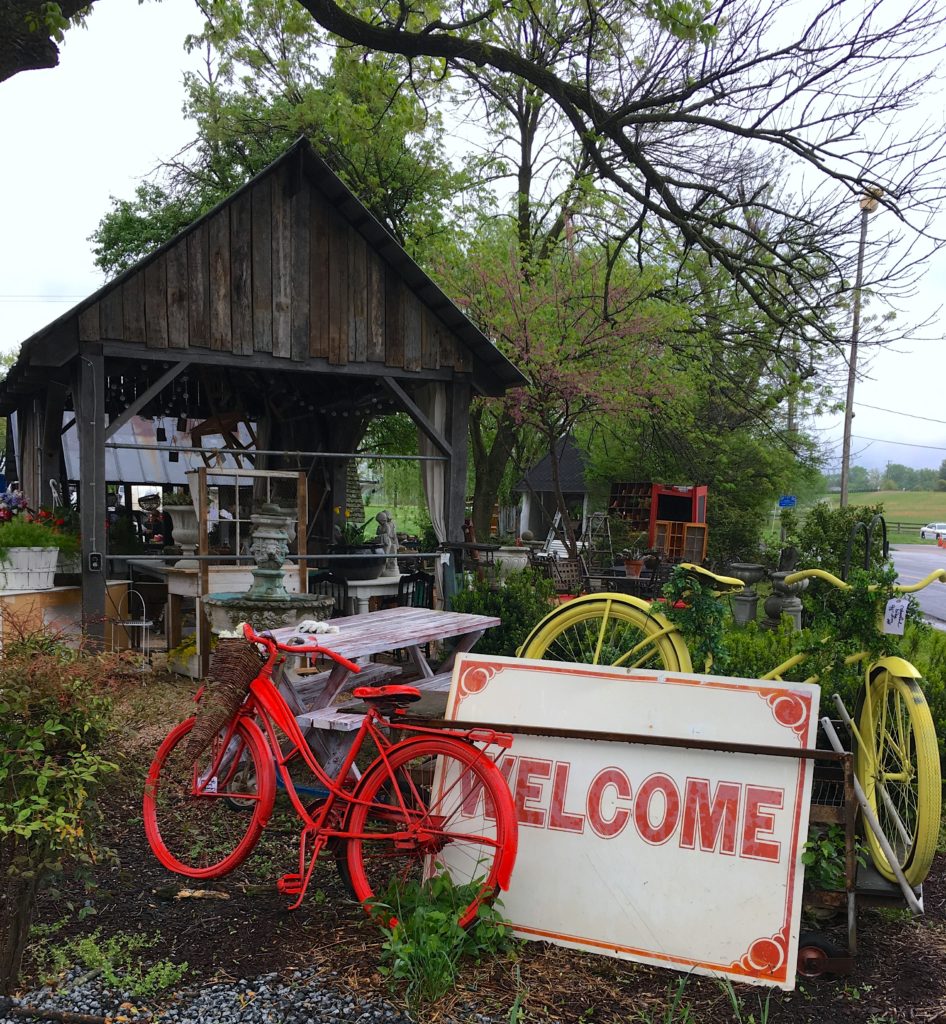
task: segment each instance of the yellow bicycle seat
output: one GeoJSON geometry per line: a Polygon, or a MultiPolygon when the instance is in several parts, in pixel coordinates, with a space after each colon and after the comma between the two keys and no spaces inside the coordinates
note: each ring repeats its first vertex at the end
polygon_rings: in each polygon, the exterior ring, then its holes
{"type": "Polygon", "coordinates": [[[720,593],[742,590],[745,585],[743,581],[736,578],[718,575],[698,565],[690,563],[680,563],[680,567],[699,579],[701,583],[709,585],[716,591],[720,593]]]}

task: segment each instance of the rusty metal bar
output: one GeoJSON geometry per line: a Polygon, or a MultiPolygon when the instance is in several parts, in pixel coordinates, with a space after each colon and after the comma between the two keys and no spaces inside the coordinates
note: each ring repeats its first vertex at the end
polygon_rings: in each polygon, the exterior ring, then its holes
{"type": "Polygon", "coordinates": [[[829,750],[706,740],[683,737],[661,737],[648,734],[634,734],[588,730],[565,729],[478,722],[451,721],[439,719],[430,720],[412,717],[407,717],[401,721],[426,727],[460,730],[489,730],[516,735],[611,742],[624,742],[643,745],[796,758],[811,760],[843,761],[845,754],[829,750]]]}

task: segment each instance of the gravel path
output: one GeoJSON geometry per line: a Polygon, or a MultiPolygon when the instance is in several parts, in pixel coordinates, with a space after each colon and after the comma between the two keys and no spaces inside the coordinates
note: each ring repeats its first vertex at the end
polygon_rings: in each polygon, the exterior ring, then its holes
{"type": "MultiPolygon", "coordinates": [[[[95,980],[85,980],[85,972],[75,969],[54,991],[48,987],[24,994],[17,1002],[23,1005],[90,1015],[106,1016],[119,1023],[153,1021],[168,1024],[337,1024],[413,1024],[413,1018],[380,997],[365,999],[341,988],[334,975],[321,975],[315,972],[297,971],[284,980],[274,974],[182,992],[176,997],[160,999],[164,1009],[150,1010],[147,1001],[105,989],[95,980]]],[[[463,1021],[493,1024],[489,1017],[470,1011],[463,1021]]],[[[0,1024],[23,1024],[24,1018],[0,1016],[0,1024]]]]}

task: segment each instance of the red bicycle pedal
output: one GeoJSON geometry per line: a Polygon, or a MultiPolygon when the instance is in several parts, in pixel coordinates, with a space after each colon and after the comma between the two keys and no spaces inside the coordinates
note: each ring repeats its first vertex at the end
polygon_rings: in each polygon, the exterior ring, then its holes
{"type": "Polygon", "coordinates": [[[302,892],[303,886],[303,880],[301,875],[297,873],[288,873],[280,878],[277,882],[277,887],[278,891],[285,895],[298,895],[302,892]]]}

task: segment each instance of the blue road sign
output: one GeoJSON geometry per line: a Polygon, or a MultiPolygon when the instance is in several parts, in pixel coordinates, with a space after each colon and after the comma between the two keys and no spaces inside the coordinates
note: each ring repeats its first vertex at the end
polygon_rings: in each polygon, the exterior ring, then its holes
{"type": "Polygon", "coordinates": [[[782,495],[778,501],[778,506],[781,508],[794,508],[797,504],[797,498],[793,495],[782,495]]]}

